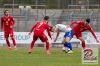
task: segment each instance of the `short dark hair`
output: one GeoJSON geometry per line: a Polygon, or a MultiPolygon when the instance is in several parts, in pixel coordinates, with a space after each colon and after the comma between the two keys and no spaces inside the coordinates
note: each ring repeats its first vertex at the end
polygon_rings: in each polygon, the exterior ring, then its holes
{"type": "Polygon", "coordinates": [[[50,31],[52,31],[53,26],[50,26],[50,31]]]}
{"type": "Polygon", "coordinates": [[[48,20],[49,18],[49,16],[45,16],[44,19],[44,20],[48,20]]]}
{"type": "Polygon", "coordinates": [[[90,23],[90,19],[88,17],[86,20],[87,23],[90,23]]]}
{"type": "Polygon", "coordinates": [[[10,11],[8,10],[5,10],[4,13],[5,16],[6,11],[10,11]]]}

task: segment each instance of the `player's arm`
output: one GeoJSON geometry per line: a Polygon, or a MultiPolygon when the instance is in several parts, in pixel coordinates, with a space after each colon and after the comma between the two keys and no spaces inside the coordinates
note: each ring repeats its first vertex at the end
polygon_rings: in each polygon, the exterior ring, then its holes
{"type": "Polygon", "coordinates": [[[96,40],[98,43],[99,41],[96,36],[96,35],[93,30],[91,26],[88,27],[90,27],[89,30],[92,34],[96,40]]]}
{"type": "Polygon", "coordinates": [[[46,26],[48,34],[51,39],[52,39],[51,37],[50,28],[50,27],[47,23],[47,28],[46,26]]]}
{"type": "Polygon", "coordinates": [[[59,28],[58,30],[58,25],[56,25],[54,30],[53,35],[56,31],[57,32],[56,37],[54,40],[55,43],[60,33],[59,28]]]}
{"type": "Polygon", "coordinates": [[[70,23],[69,26],[71,26],[78,23],[77,21],[74,21],[70,23]]]}
{"type": "Polygon", "coordinates": [[[15,22],[14,18],[11,16],[11,21],[12,23],[10,27],[11,28],[14,26],[15,22]]]}
{"type": "Polygon", "coordinates": [[[55,43],[60,33],[60,31],[58,29],[56,36],[54,40],[55,43]]]}
{"type": "Polygon", "coordinates": [[[12,23],[13,26],[15,23],[15,21],[13,17],[11,17],[12,23]]]}
{"type": "Polygon", "coordinates": [[[35,24],[34,24],[29,33],[30,36],[32,32],[36,26],[38,22],[35,24]]]}

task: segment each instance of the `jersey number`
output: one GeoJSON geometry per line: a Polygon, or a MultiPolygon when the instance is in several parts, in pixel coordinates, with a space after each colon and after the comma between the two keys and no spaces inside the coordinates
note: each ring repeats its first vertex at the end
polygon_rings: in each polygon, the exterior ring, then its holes
{"type": "Polygon", "coordinates": [[[38,27],[39,29],[41,27],[43,23],[40,23],[38,27]]]}

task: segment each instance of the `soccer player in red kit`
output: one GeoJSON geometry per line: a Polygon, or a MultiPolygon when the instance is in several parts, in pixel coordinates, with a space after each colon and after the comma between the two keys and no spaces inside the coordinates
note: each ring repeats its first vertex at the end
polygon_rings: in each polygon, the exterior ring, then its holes
{"type": "Polygon", "coordinates": [[[75,35],[80,41],[81,39],[82,44],[82,48],[85,49],[86,46],[85,41],[82,35],[82,32],[88,30],[90,31],[98,43],[99,41],[96,36],[92,28],[89,23],[90,23],[90,19],[88,17],[86,20],[76,21],[71,22],[69,25],[70,26],[74,25],[75,23],[76,25],[72,27],[73,32],[74,34],[72,35],[75,35]]]}
{"type": "Polygon", "coordinates": [[[47,30],[49,36],[51,39],[50,26],[48,24],[49,17],[47,15],[46,17],[45,15],[44,20],[38,21],[32,28],[29,33],[29,36],[32,32],[33,31],[34,32],[33,37],[33,39],[30,45],[30,48],[29,53],[33,52],[32,51],[32,47],[33,49],[34,44],[39,37],[41,41],[46,43],[46,54],[51,54],[49,51],[49,42],[47,37],[44,33],[45,30],[47,30]]]}
{"type": "Polygon", "coordinates": [[[4,29],[4,36],[6,40],[6,42],[8,46],[8,50],[11,50],[11,48],[9,40],[8,41],[9,36],[10,36],[13,42],[14,46],[14,50],[17,50],[16,45],[15,39],[14,38],[14,34],[13,27],[15,22],[12,16],[9,15],[9,11],[7,10],[4,11],[4,16],[1,17],[1,29],[5,28],[4,29]]]}

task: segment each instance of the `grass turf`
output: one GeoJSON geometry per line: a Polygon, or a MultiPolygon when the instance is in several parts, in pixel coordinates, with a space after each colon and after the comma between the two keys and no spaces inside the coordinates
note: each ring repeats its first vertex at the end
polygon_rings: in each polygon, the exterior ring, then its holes
{"type": "MultiPolygon", "coordinates": [[[[28,54],[28,52],[29,48],[27,47],[18,47],[18,50],[17,51],[13,50],[13,47],[11,51],[7,50],[7,47],[0,47],[0,66],[100,66],[100,61],[99,59],[98,64],[89,64],[91,65],[87,64],[82,64],[81,55],[81,49],[79,48],[74,48],[73,51],[74,49],[74,54],[68,54],[63,51],[61,51],[61,48],[50,48],[50,52],[52,53],[51,55],[47,55],[45,52],[45,48],[41,47],[43,48],[39,47],[35,47],[33,48],[33,52],[30,54],[28,54]]],[[[98,58],[100,58],[100,48],[99,51],[98,58]]]]}

